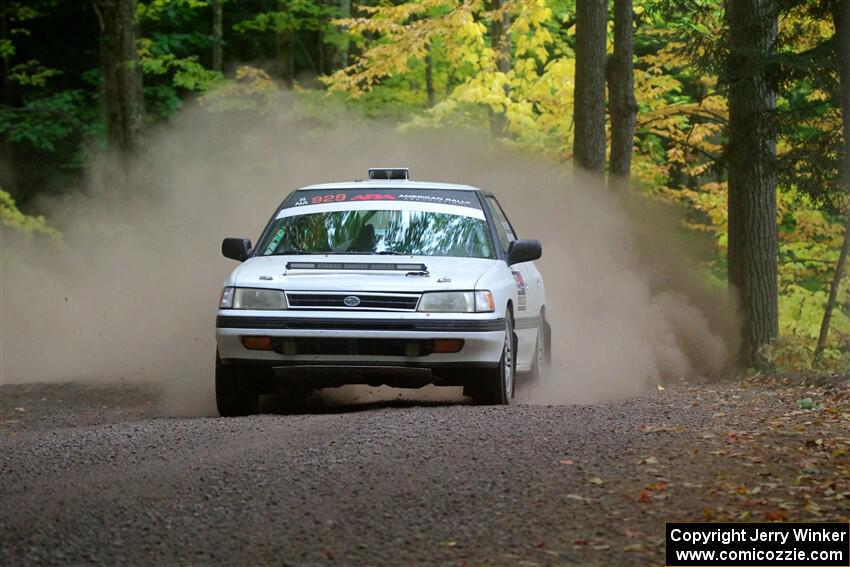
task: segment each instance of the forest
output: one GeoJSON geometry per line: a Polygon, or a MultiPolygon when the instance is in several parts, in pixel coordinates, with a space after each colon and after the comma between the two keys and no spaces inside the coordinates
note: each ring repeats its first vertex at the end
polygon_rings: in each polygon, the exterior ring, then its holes
{"type": "Polygon", "coordinates": [[[340,111],[354,113],[365,121],[392,122],[399,130],[460,129],[495,144],[560,162],[604,179],[608,189],[681,208],[683,233],[710,237],[714,251],[701,267],[714,286],[733,289],[739,298],[742,323],[741,365],[785,372],[850,372],[850,272],[847,265],[850,207],[850,0],[307,0],[2,0],[0,7],[0,55],[2,59],[2,100],[0,106],[0,210],[4,227],[38,238],[61,238],[40,203],[72,189],[98,154],[113,152],[130,158],[146,144],[146,136],[192,104],[207,111],[260,115],[275,112],[284,93],[291,112],[304,122],[331,123],[340,111]]]}

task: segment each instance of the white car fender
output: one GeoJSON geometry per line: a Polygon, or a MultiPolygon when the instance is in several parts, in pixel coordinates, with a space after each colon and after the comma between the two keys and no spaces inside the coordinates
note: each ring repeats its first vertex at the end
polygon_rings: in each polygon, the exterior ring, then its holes
{"type": "Polygon", "coordinates": [[[495,306],[496,312],[500,318],[505,317],[508,303],[514,306],[517,304],[517,296],[516,285],[510,269],[505,262],[501,260],[497,260],[480,276],[475,286],[477,290],[490,290],[494,295],[495,306]]]}

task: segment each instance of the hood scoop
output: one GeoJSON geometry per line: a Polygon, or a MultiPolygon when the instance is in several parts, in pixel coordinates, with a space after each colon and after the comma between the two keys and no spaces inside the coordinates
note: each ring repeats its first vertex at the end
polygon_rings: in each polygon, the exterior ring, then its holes
{"type": "Polygon", "coordinates": [[[292,270],[325,270],[344,271],[348,270],[353,271],[393,271],[416,272],[428,272],[427,266],[420,263],[388,263],[384,262],[378,263],[346,262],[287,262],[286,267],[287,271],[292,270]]]}

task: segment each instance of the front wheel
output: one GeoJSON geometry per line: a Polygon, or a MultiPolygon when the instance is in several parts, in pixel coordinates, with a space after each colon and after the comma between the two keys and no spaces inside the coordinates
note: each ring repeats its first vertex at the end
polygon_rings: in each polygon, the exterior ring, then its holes
{"type": "Polygon", "coordinates": [[[216,354],[215,385],[217,410],[222,417],[230,417],[250,415],[256,413],[259,399],[259,389],[258,385],[247,368],[243,366],[223,365],[217,352],[216,354]]]}
{"type": "Polygon", "coordinates": [[[515,363],[513,325],[512,314],[508,312],[505,319],[505,339],[501,358],[498,367],[485,370],[473,392],[473,397],[477,403],[488,405],[508,405],[514,394],[515,363]]]}
{"type": "Polygon", "coordinates": [[[545,377],[545,373],[547,368],[550,355],[549,350],[549,343],[546,322],[542,315],[539,318],[536,343],[535,348],[535,354],[531,370],[529,374],[529,380],[532,382],[539,382],[545,377]]]}

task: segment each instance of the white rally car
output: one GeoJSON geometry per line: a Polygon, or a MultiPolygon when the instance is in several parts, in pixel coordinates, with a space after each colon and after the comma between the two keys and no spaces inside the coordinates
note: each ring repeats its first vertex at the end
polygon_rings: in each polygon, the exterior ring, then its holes
{"type": "Polygon", "coordinates": [[[216,396],[219,413],[225,417],[256,412],[259,394],[279,392],[296,402],[318,388],[355,384],[419,387],[428,384],[464,386],[464,393],[484,404],[508,404],[513,395],[517,373],[538,379],[548,358],[550,334],[546,318],[543,280],[533,261],[541,257],[540,241],[519,239],[494,195],[471,186],[410,181],[407,169],[370,169],[369,180],[308,186],[291,193],[272,216],[254,248],[248,239],[226,238],[221,245],[224,256],[241,262],[225,281],[217,317],[216,396]]]}

